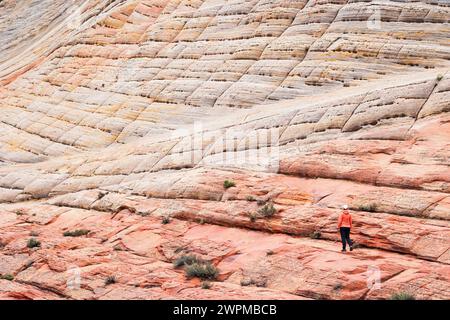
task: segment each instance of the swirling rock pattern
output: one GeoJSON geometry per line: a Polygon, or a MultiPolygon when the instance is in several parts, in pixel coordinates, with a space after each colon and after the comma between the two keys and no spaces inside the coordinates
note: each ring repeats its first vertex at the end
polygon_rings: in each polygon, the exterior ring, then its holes
{"type": "Polygon", "coordinates": [[[0,273],[14,276],[13,282],[0,278],[0,298],[25,299],[222,299],[388,299],[394,292],[412,292],[420,299],[450,299],[450,35],[450,6],[447,1],[202,0],[21,1],[0,1],[0,273]],[[213,262],[221,272],[209,290],[202,289],[199,279],[190,279],[171,265],[175,258],[189,251],[213,262]],[[355,221],[353,237],[362,247],[346,255],[340,254],[336,222],[342,203],[350,205],[355,221]],[[278,209],[274,217],[262,218],[256,214],[269,201],[278,209]],[[88,229],[89,234],[74,238],[63,237],[65,231],[88,229]],[[381,287],[368,285],[374,270],[380,275],[381,287]],[[27,248],[27,240],[33,236],[41,242],[41,248],[27,248]],[[234,180],[235,186],[225,190],[224,180],[234,180]],[[108,275],[117,278],[114,284],[104,284],[108,275]],[[160,222],[170,216],[170,224],[160,222]]]}

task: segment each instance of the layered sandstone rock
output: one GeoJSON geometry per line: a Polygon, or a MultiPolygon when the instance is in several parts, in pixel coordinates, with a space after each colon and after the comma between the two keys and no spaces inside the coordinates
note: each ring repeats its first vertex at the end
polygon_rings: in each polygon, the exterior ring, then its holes
{"type": "Polygon", "coordinates": [[[450,8],[445,1],[265,1],[261,0],[199,1],[28,1],[27,7],[17,7],[12,0],[0,2],[0,46],[5,54],[0,62],[0,275],[12,275],[14,280],[0,279],[0,298],[27,299],[218,299],[387,299],[395,292],[412,292],[420,299],[450,299],[450,47],[448,43],[450,8]],[[211,261],[221,272],[209,290],[202,289],[199,279],[189,279],[171,264],[178,257],[189,252],[211,261]],[[343,203],[350,205],[355,221],[353,236],[361,248],[343,256],[335,223],[343,203]],[[271,218],[257,213],[269,202],[278,210],[271,218]],[[89,234],[73,238],[63,236],[64,231],[89,230],[89,234]],[[27,249],[27,241],[34,237],[41,242],[41,248],[27,249]],[[380,275],[381,287],[371,285],[374,276],[380,275]],[[224,189],[224,180],[235,181],[235,187],[224,189]],[[23,17],[40,11],[25,24],[23,17]],[[105,279],[114,276],[117,282],[107,285],[105,279]]]}

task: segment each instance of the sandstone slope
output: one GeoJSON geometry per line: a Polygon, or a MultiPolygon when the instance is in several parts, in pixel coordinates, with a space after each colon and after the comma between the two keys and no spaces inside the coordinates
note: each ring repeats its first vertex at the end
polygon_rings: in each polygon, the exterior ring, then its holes
{"type": "Polygon", "coordinates": [[[261,0],[151,1],[26,1],[28,6],[18,7],[11,0],[0,2],[0,46],[5,53],[0,62],[0,274],[14,276],[14,281],[0,280],[0,298],[27,299],[265,299],[386,299],[396,292],[410,292],[422,299],[450,299],[450,42],[450,7],[447,1],[265,1],[261,0]],[[202,289],[199,279],[189,279],[171,263],[178,257],[189,252],[211,261],[221,272],[209,290],[202,289]],[[348,203],[355,219],[353,237],[361,247],[349,254],[341,254],[336,224],[341,204],[348,203]],[[266,203],[273,203],[278,213],[267,219],[256,214],[266,203]],[[63,232],[84,229],[91,231],[82,237],[63,237],[63,232]],[[73,289],[68,283],[75,271],[81,278],[81,288],[73,289]],[[41,242],[41,248],[27,249],[27,241],[34,237],[41,242]],[[367,285],[379,271],[381,287],[367,285]],[[235,181],[235,187],[224,189],[224,180],[235,181]],[[105,285],[105,278],[115,276],[116,283],[105,285]]]}

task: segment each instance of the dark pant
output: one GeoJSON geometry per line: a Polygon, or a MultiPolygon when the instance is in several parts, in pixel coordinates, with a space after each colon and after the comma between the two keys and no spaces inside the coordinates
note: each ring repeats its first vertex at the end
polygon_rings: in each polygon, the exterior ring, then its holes
{"type": "Polygon", "coordinates": [[[352,244],[352,242],[350,238],[350,228],[346,227],[341,227],[340,230],[341,237],[343,248],[343,250],[346,250],[346,245],[348,242],[348,244],[351,248],[352,244]]]}

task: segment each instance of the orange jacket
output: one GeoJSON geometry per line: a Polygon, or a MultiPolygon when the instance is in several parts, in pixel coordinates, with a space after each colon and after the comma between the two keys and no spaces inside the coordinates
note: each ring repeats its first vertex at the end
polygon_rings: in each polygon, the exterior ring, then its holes
{"type": "Polygon", "coordinates": [[[339,217],[338,224],[338,228],[345,227],[352,228],[352,217],[350,213],[346,210],[344,210],[339,217]]]}

